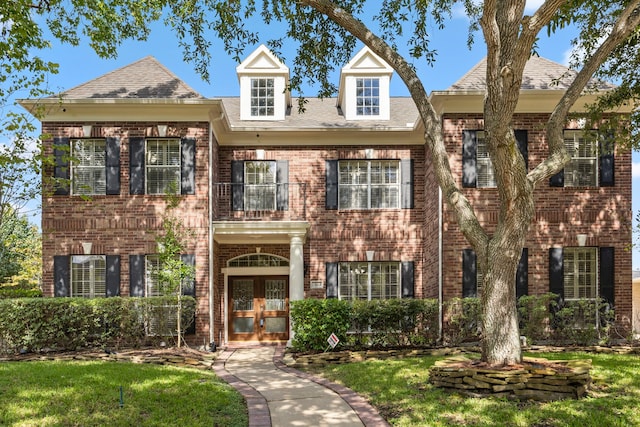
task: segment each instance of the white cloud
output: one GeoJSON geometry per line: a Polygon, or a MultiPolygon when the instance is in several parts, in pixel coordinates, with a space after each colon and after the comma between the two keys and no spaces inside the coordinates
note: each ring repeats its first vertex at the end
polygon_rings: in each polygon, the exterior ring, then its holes
{"type": "Polygon", "coordinates": [[[632,177],[633,179],[637,179],[640,178],[640,161],[638,162],[632,162],[632,177]]]}

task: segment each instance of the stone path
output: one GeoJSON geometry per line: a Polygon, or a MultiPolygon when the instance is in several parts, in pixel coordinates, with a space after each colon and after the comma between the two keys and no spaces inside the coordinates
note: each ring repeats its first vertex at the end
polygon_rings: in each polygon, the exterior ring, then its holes
{"type": "Polygon", "coordinates": [[[239,391],[246,399],[249,411],[249,426],[269,426],[280,427],[291,426],[336,426],[345,427],[368,426],[388,426],[387,422],[381,418],[375,409],[353,391],[342,386],[286,366],[283,362],[284,347],[263,346],[244,348],[229,348],[217,357],[213,368],[219,376],[239,391]]]}

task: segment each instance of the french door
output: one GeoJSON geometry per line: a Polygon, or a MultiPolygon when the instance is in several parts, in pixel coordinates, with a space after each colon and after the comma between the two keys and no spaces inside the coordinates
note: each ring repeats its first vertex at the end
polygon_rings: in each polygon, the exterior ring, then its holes
{"type": "Polygon", "coordinates": [[[289,313],[288,276],[266,276],[262,277],[246,276],[234,276],[229,278],[229,305],[228,309],[229,317],[229,341],[280,341],[288,339],[289,325],[289,313]]]}

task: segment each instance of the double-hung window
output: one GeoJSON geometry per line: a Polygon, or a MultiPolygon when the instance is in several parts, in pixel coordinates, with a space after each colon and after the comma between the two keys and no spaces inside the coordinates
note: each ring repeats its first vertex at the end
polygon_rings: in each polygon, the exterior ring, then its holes
{"type": "Polygon", "coordinates": [[[598,287],[597,282],[598,275],[597,254],[596,248],[590,247],[570,247],[564,249],[563,258],[564,256],[564,275],[563,279],[564,289],[564,296],[566,300],[585,299],[596,299],[598,287]]]}
{"type": "Polygon", "coordinates": [[[347,160],[339,162],[338,175],[339,209],[370,209],[399,208],[400,200],[400,162],[396,160],[347,160]]]}
{"type": "Polygon", "coordinates": [[[255,78],[251,80],[251,116],[258,117],[270,117],[275,115],[275,103],[274,78],[255,78]]]}
{"type": "Polygon", "coordinates": [[[79,195],[104,195],[106,192],[105,149],[105,139],[78,139],[72,141],[72,151],[71,155],[74,160],[72,167],[72,194],[79,195]]]}
{"type": "Polygon", "coordinates": [[[356,78],[356,116],[380,116],[380,82],[379,78],[356,78]]]}
{"type": "Polygon", "coordinates": [[[276,161],[248,161],[244,163],[244,181],[245,185],[244,198],[244,206],[246,211],[276,210],[276,161]]]}
{"type": "Polygon", "coordinates": [[[165,295],[164,288],[160,282],[158,275],[158,271],[160,267],[160,260],[158,255],[147,255],[145,258],[145,296],[160,296],[165,295]]]}
{"type": "Polygon", "coordinates": [[[598,182],[598,136],[595,131],[575,130],[566,130],[564,133],[564,143],[571,160],[565,167],[564,172],[564,185],[567,187],[582,186],[596,186],[598,182]]]}
{"type": "Polygon", "coordinates": [[[476,135],[477,139],[476,165],[477,169],[477,188],[485,188],[496,187],[496,184],[493,165],[488,151],[484,134],[484,131],[478,131],[476,135]]]}
{"type": "Polygon", "coordinates": [[[106,257],[103,255],[75,255],[71,257],[71,296],[88,298],[101,297],[106,296],[106,257]]]}
{"type": "Polygon", "coordinates": [[[146,182],[147,186],[146,191],[147,194],[160,194],[179,193],[181,183],[180,140],[176,139],[148,139],[146,142],[146,182]]]}
{"type": "Polygon", "coordinates": [[[400,298],[400,263],[396,262],[348,262],[339,264],[339,273],[338,277],[339,283],[339,298],[347,300],[364,300],[400,298]]]}

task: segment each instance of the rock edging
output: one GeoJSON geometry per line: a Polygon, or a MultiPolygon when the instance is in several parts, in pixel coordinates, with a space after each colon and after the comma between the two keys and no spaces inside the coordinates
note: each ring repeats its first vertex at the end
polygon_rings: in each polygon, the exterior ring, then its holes
{"type": "Polygon", "coordinates": [[[430,381],[434,386],[455,390],[466,394],[477,395],[490,395],[498,397],[508,397],[526,400],[551,401],[567,399],[577,399],[585,396],[591,383],[590,371],[592,364],[591,359],[571,360],[550,360],[538,358],[524,358],[523,363],[517,366],[503,369],[499,368],[484,367],[463,356],[455,356],[436,362],[430,370],[430,381]]]}

